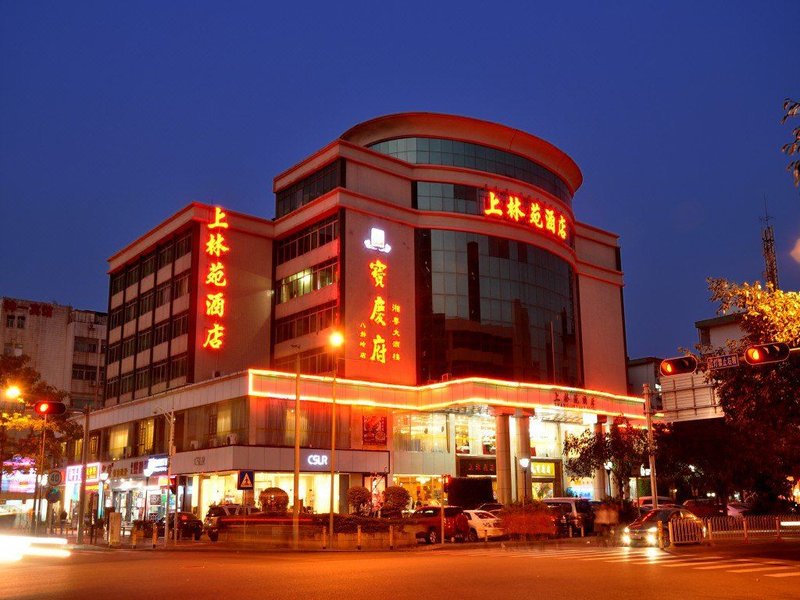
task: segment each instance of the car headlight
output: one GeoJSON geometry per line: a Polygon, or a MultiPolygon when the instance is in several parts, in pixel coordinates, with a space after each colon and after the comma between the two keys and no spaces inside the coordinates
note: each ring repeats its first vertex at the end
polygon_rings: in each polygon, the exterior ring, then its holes
{"type": "Polygon", "coordinates": [[[656,533],[658,529],[657,526],[653,526],[655,527],[651,527],[647,530],[648,532],[649,533],[656,533]]]}
{"type": "Polygon", "coordinates": [[[623,531],[625,534],[629,534],[630,532],[630,531],[629,527],[626,526],[623,531]]]}

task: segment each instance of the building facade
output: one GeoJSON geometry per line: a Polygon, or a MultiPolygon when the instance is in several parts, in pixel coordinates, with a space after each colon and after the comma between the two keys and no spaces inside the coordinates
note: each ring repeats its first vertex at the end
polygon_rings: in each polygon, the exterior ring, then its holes
{"type": "Polygon", "coordinates": [[[90,447],[98,476],[105,473],[118,509],[123,501],[131,516],[157,513],[151,500],[163,482],[154,471],[168,454],[163,413],[174,414],[175,452],[169,468],[181,477],[181,505],[203,512],[210,503],[254,500],[236,486],[238,471],[255,470],[254,494],[265,487],[280,486],[292,496],[294,424],[300,418],[303,477],[298,495],[315,510],[327,510],[332,406],[336,398],[336,506],[341,509],[346,486],[365,485],[377,493],[388,483],[404,485],[419,502],[442,502],[442,475],[490,476],[499,501],[566,494],[603,496],[603,472],[588,480],[571,480],[562,467],[564,437],[602,426],[620,413],[638,424],[642,419],[641,399],[627,395],[621,261],[617,236],[576,220],[572,200],[583,179],[577,166],[565,153],[535,136],[497,124],[449,115],[406,113],[364,122],[275,178],[276,217],[270,222],[216,207],[192,204],[111,258],[109,358],[106,408],[92,415],[90,447]],[[326,344],[333,330],[344,334],[344,347],[335,351],[326,344]],[[301,413],[295,416],[293,399],[300,394],[301,413]],[[170,288],[170,301],[158,297],[158,290],[170,288]],[[172,247],[172,255],[161,264],[162,249],[172,247]],[[519,458],[532,461],[523,470],[519,458]]]}

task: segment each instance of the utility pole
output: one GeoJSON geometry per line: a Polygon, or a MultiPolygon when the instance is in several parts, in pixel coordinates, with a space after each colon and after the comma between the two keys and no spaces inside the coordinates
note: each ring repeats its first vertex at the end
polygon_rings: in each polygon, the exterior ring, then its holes
{"type": "Polygon", "coordinates": [[[294,344],[291,346],[297,350],[296,359],[295,394],[294,423],[294,454],[293,519],[292,523],[293,541],[294,548],[298,550],[299,542],[299,498],[300,452],[300,346],[294,344]]]}
{"type": "Polygon", "coordinates": [[[34,535],[38,535],[39,523],[39,519],[42,503],[42,489],[41,482],[42,472],[44,471],[45,449],[47,418],[47,414],[44,415],[42,433],[40,457],[39,466],[36,471],[36,484],[34,500],[34,517],[32,525],[33,533],[34,535]]]}
{"type": "Polygon", "coordinates": [[[645,412],[647,424],[648,440],[648,447],[650,474],[651,492],[653,503],[653,509],[658,509],[658,502],[657,483],[652,422],[652,397],[649,383],[643,384],[643,392],[645,404],[645,412]]]}
{"type": "Polygon", "coordinates": [[[86,475],[88,455],[89,433],[89,415],[90,409],[87,405],[83,411],[84,415],[83,436],[81,464],[82,464],[79,494],[78,527],[78,536],[77,543],[80,545],[84,543],[84,529],[86,490],[86,475]]]}

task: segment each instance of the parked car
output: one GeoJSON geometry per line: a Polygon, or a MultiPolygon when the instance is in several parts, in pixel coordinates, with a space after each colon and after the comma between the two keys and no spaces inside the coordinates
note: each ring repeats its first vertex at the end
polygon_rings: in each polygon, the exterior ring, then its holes
{"type": "Polygon", "coordinates": [[[469,531],[467,537],[468,541],[474,542],[488,538],[499,538],[505,536],[505,531],[500,525],[498,518],[490,512],[483,510],[465,510],[464,513],[469,523],[469,531]]]}
{"type": "Polygon", "coordinates": [[[582,527],[585,535],[593,532],[594,514],[590,503],[587,499],[564,497],[559,498],[547,498],[542,501],[553,512],[556,519],[556,523],[560,533],[565,534],[571,531],[573,535],[579,535],[582,527]]]}
{"type": "MultiPolygon", "coordinates": [[[[178,511],[178,526],[181,539],[192,538],[199,541],[204,529],[203,522],[192,513],[188,512],[178,511]]],[[[162,516],[156,523],[159,537],[163,537],[165,533],[165,520],[162,516]]],[[[172,535],[172,531],[174,527],[175,519],[175,513],[169,513],[170,538],[172,535]]]]}
{"type": "MultiPolygon", "coordinates": [[[[409,519],[420,528],[416,535],[417,539],[423,539],[426,543],[433,544],[440,542],[442,528],[441,507],[435,506],[423,506],[414,511],[409,519]]],[[[462,507],[444,506],[444,531],[445,539],[454,539],[458,541],[464,541],[469,536],[469,522],[462,507]]]]}
{"type": "Polygon", "coordinates": [[[745,516],[749,515],[751,511],[751,507],[747,504],[740,502],[729,502],[727,505],[727,514],[732,517],[739,518],[744,518],[745,516]]]}
{"type": "Polygon", "coordinates": [[[684,501],[682,506],[689,510],[695,515],[702,518],[721,516],[727,516],[726,505],[715,498],[698,498],[684,501]]]}
{"type": "Polygon", "coordinates": [[[238,504],[223,504],[210,507],[203,522],[203,529],[212,541],[216,541],[223,526],[221,519],[229,517],[246,516],[258,512],[257,506],[245,506],[238,504]]]}
{"type": "MultiPolygon", "coordinates": [[[[641,507],[646,505],[653,506],[653,496],[641,496],[636,499],[636,504],[641,507]]],[[[668,506],[675,506],[675,501],[673,498],[664,496],[657,496],[659,506],[663,505],[668,506]]]]}
{"type": "Polygon", "coordinates": [[[695,515],[687,509],[679,507],[653,509],[645,515],[636,520],[623,529],[622,544],[627,545],[643,545],[654,546],[658,544],[658,523],[662,522],[662,528],[665,539],[668,535],[668,525],[670,521],[681,519],[687,520],[696,528],[701,540],[705,531],[702,521],[695,515]]]}
{"type": "Polygon", "coordinates": [[[486,511],[486,512],[495,513],[495,512],[503,509],[504,505],[500,503],[496,502],[492,502],[488,503],[484,503],[477,507],[477,510],[486,511]]]}

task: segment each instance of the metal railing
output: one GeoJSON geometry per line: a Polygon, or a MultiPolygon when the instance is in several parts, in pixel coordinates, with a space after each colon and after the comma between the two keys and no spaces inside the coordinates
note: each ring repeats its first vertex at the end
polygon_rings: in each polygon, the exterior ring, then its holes
{"type": "Polygon", "coordinates": [[[669,544],[696,543],[737,540],[742,541],[791,538],[800,538],[800,515],[760,515],[743,517],[723,516],[711,517],[702,520],[702,527],[695,519],[675,519],[668,523],[669,544]]]}

